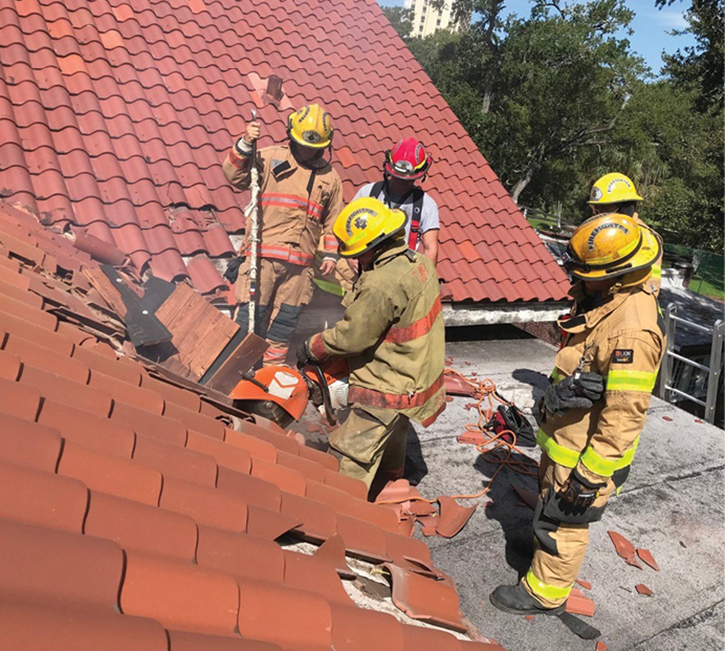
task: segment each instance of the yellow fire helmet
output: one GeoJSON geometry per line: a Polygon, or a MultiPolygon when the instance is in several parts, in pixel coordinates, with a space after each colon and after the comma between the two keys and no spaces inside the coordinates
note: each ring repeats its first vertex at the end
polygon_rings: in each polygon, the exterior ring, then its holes
{"type": "Polygon", "coordinates": [[[340,255],[344,257],[356,257],[377,246],[382,242],[399,232],[403,229],[406,221],[406,215],[400,210],[390,208],[377,199],[370,197],[363,197],[349,203],[340,213],[333,226],[333,232],[340,243],[340,255]]]}
{"type": "Polygon", "coordinates": [[[615,172],[604,175],[597,180],[591,188],[589,205],[604,205],[625,203],[635,201],[642,201],[643,199],[637,192],[634,184],[630,178],[623,174],[615,172]]]}
{"type": "Polygon", "coordinates": [[[332,120],[329,114],[317,104],[304,106],[289,116],[288,123],[288,136],[301,146],[318,149],[329,147],[332,141],[333,131],[332,120]]]}
{"type": "Polygon", "coordinates": [[[620,214],[611,213],[592,217],[580,225],[571,236],[567,250],[563,257],[564,265],[575,277],[586,280],[601,280],[619,276],[651,266],[659,258],[661,247],[660,239],[646,226],[640,226],[633,218],[620,214]]]}

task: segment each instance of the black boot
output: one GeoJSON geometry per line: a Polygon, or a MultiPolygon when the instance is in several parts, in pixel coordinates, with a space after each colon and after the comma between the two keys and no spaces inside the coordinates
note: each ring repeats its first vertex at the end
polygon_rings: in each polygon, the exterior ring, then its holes
{"type": "Polygon", "coordinates": [[[543,606],[530,595],[520,583],[515,586],[509,586],[507,585],[499,586],[491,593],[490,598],[491,603],[497,608],[502,611],[513,614],[530,615],[558,615],[565,612],[566,603],[553,608],[547,608],[543,606]]]}

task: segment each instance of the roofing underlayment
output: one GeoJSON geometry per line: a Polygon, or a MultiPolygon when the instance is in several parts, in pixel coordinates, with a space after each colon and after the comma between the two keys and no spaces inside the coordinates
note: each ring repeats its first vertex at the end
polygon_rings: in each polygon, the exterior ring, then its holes
{"type": "Polygon", "coordinates": [[[413,625],[415,619],[466,634],[453,580],[432,566],[429,548],[401,524],[394,508],[367,503],[365,484],[339,474],[337,459],[299,441],[273,424],[236,411],[227,397],[120,353],[125,334],[83,272],[99,265],[66,237],[43,229],[35,217],[0,202],[0,627],[3,649],[10,651],[90,650],[121,651],[255,651],[334,649],[338,651],[493,650],[500,646],[459,639],[444,630],[413,625]],[[346,556],[365,560],[381,579],[383,565],[391,575],[396,616],[357,606],[350,595],[352,579],[363,580],[347,565],[346,556]],[[309,554],[294,545],[274,542],[282,536],[310,545],[309,554]]]}
{"type": "Polygon", "coordinates": [[[222,174],[221,161],[255,108],[263,124],[262,147],[285,139],[286,118],[293,108],[315,101],[324,104],[336,122],[333,164],[342,176],[347,201],[363,183],[378,179],[384,151],[401,137],[416,135],[436,159],[425,187],[440,205],[442,226],[439,270],[444,299],[459,302],[535,302],[565,299],[568,286],[567,278],[517,208],[483,156],[373,0],[322,0],[242,2],[227,0],[0,0],[0,196],[29,206],[45,224],[57,229],[77,226],[128,255],[137,269],[166,280],[189,279],[201,294],[224,296],[228,286],[211,260],[234,255],[229,235],[243,230],[246,195],[231,188],[222,174]]]}

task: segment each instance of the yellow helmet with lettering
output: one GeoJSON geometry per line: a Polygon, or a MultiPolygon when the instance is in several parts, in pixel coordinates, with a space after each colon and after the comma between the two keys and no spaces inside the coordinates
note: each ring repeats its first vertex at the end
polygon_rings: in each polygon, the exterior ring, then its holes
{"type": "Polygon", "coordinates": [[[618,204],[636,201],[642,201],[643,199],[637,192],[634,184],[630,178],[623,174],[615,172],[607,174],[599,178],[592,187],[588,203],[591,205],[599,205],[618,204]]]}
{"type": "Polygon", "coordinates": [[[382,242],[400,232],[405,227],[406,215],[401,210],[388,208],[383,202],[371,197],[362,197],[349,203],[340,213],[333,226],[333,232],[340,243],[340,255],[344,257],[356,257],[377,246],[382,242]]]}
{"type": "Polygon", "coordinates": [[[653,265],[660,255],[661,245],[659,238],[647,226],[641,226],[632,218],[622,214],[610,213],[592,217],[581,224],[573,233],[563,258],[565,266],[575,277],[586,280],[602,280],[624,275],[653,265]]]}
{"type": "Polygon", "coordinates": [[[332,120],[329,114],[317,104],[304,106],[289,116],[288,123],[288,134],[290,138],[301,146],[318,149],[329,147],[332,141],[333,131],[332,120]]]}

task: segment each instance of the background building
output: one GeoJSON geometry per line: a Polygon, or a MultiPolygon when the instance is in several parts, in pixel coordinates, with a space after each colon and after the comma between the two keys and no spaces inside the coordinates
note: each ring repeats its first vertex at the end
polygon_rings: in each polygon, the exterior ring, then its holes
{"type": "Polygon", "coordinates": [[[453,31],[457,31],[461,28],[461,23],[455,21],[452,9],[452,2],[446,2],[439,11],[430,0],[406,0],[406,8],[412,11],[412,16],[413,28],[410,35],[413,37],[424,37],[432,34],[441,29],[448,29],[453,31]]]}

